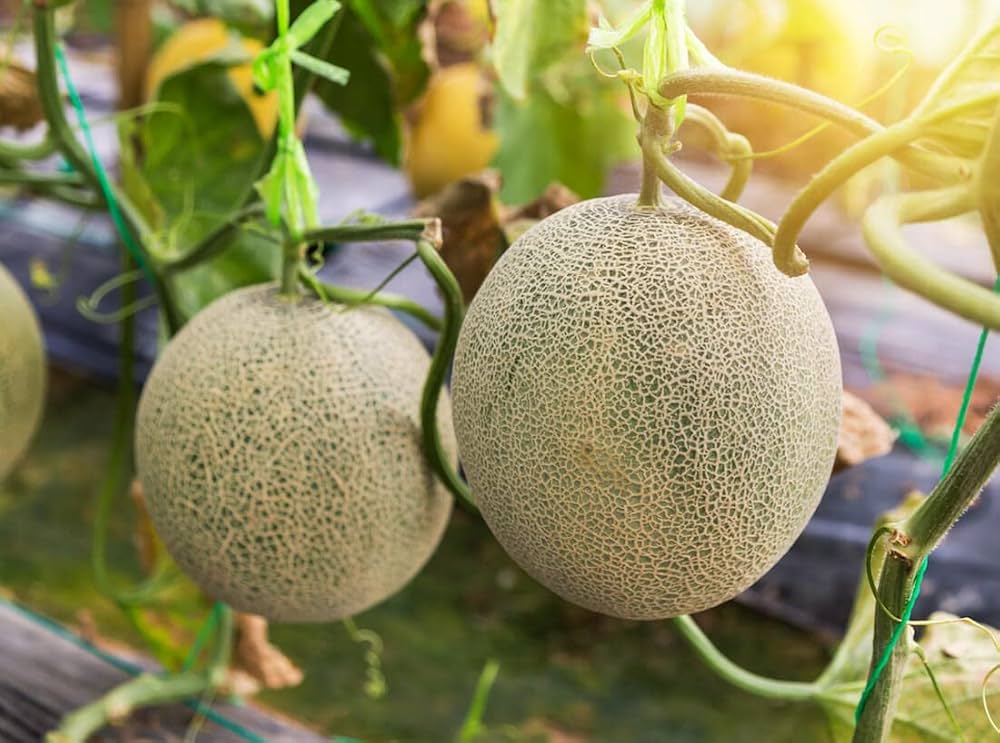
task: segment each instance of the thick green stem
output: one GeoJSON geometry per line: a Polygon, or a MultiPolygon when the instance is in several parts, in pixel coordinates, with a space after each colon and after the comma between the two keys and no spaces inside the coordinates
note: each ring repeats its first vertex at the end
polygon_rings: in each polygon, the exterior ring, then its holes
{"type": "MultiPolygon", "coordinates": [[[[669,75],[660,86],[660,94],[667,98],[685,94],[748,97],[783,105],[824,118],[861,137],[881,132],[885,128],[876,121],[851,107],[799,86],[752,73],[725,68],[713,68],[687,70],[669,75]]],[[[944,184],[953,183],[968,179],[967,164],[961,158],[933,153],[910,145],[899,150],[894,156],[903,164],[944,184]]]]}
{"type": "Polygon", "coordinates": [[[83,182],[83,178],[77,173],[49,173],[15,170],[0,170],[0,185],[49,186],[80,186],[83,182]]]}
{"type": "Polygon", "coordinates": [[[280,294],[287,297],[295,297],[299,295],[299,271],[302,264],[302,247],[298,244],[286,244],[283,251],[282,268],[280,282],[280,294]]]}
{"type": "Polygon", "coordinates": [[[641,208],[657,209],[662,204],[661,185],[657,165],[651,153],[658,151],[669,145],[673,130],[672,120],[669,113],[650,103],[643,118],[638,138],[642,153],[642,169],[641,186],[637,206],[641,208]]]}
{"type": "MultiPolygon", "coordinates": [[[[59,87],[55,50],[57,42],[54,21],[54,11],[43,3],[36,3],[33,12],[34,40],[36,55],[36,77],[40,101],[50,134],[59,151],[76,172],[86,180],[94,192],[103,196],[100,180],[96,172],[91,158],[78,141],[72,128],[66,119],[59,87]]],[[[114,198],[118,203],[127,226],[143,245],[150,244],[152,232],[132,203],[112,186],[114,198]]]]}
{"type": "Polygon", "coordinates": [[[963,451],[956,459],[954,464],[918,509],[904,523],[901,530],[908,537],[909,543],[900,550],[915,563],[936,548],[947,532],[977,497],[1000,463],[1000,406],[996,406],[991,412],[963,451]]]}
{"type": "Polygon", "coordinates": [[[822,690],[819,684],[776,680],[755,674],[740,667],[720,652],[689,615],[684,615],[672,619],[674,625],[706,664],[722,678],[733,685],[748,692],[761,697],[791,701],[807,700],[816,697],[822,690]]]}
{"type": "Polygon", "coordinates": [[[655,167],[650,158],[644,153],[642,159],[641,184],[636,206],[645,209],[658,209],[662,204],[661,183],[655,167]]]}
{"type": "Polygon", "coordinates": [[[876,606],[875,596],[868,579],[869,571],[880,571],[886,555],[885,539],[878,538],[888,531],[889,525],[900,521],[911,515],[926,497],[915,491],[910,493],[898,507],[882,515],[875,523],[869,552],[866,556],[866,563],[862,568],[847,626],[847,632],[839,644],[833,657],[816,682],[820,686],[827,689],[850,678],[853,683],[853,674],[845,675],[845,669],[858,666],[868,658],[867,654],[862,658],[858,652],[870,643],[869,638],[873,631],[876,606]]]}
{"type": "MultiPolygon", "coordinates": [[[[1000,464],[1000,405],[993,409],[967,446],[956,459],[953,466],[916,510],[895,529],[878,586],[878,595],[883,605],[895,616],[903,616],[911,594],[918,569],[948,531],[976,498],[1000,464]]],[[[873,688],[855,730],[854,741],[858,743],[871,743],[888,739],[901,686],[900,679],[905,668],[909,642],[900,642],[889,657],[888,663],[873,688]]],[[[882,657],[896,629],[896,620],[879,610],[876,615],[872,662],[872,670],[882,657]]]]}
{"type": "Polygon", "coordinates": [[[443,448],[438,423],[438,405],[446,374],[456,348],[464,312],[463,296],[459,284],[433,244],[424,238],[417,241],[418,255],[437,283],[442,293],[445,306],[444,326],[438,340],[424,384],[421,405],[421,423],[425,451],[434,471],[460,501],[475,511],[479,511],[467,485],[461,478],[443,448]]]}
{"type": "Polygon", "coordinates": [[[36,0],[33,9],[33,29],[36,60],[36,82],[42,110],[49,128],[49,135],[65,159],[85,180],[107,207],[110,198],[116,203],[125,228],[135,238],[145,260],[154,272],[153,283],[167,327],[173,333],[182,323],[168,286],[155,275],[156,266],[153,254],[145,247],[155,243],[155,235],[135,205],[113,184],[107,183],[108,194],[105,191],[94,160],[81,145],[66,118],[59,86],[56,56],[57,42],[54,19],[54,9],[66,3],[55,1],[36,0]]]}
{"type": "Polygon", "coordinates": [[[909,121],[905,121],[868,137],[840,154],[811,179],[808,185],[798,193],[782,217],[774,239],[774,261],[779,270],[790,276],[803,275],[808,269],[808,260],[796,248],[796,241],[807,220],[817,208],[827,200],[834,191],[863,168],[886,156],[894,153],[918,136],[920,127],[909,121]]]}
{"type": "Polygon", "coordinates": [[[923,221],[955,215],[974,208],[974,196],[970,187],[955,186],[937,191],[882,196],[866,211],[863,221],[864,235],[869,248],[885,273],[900,285],[917,293],[935,303],[978,324],[994,329],[1000,329],[1000,297],[989,290],[966,279],[943,270],[910,247],[901,233],[900,224],[908,222],[923,221]]]}
{"type": "Polygon", "coordinates": [[[191,248],[183,255],[175,259],[161,262],[161,274],[166,277],[193,267],[202,263],[222,253],[230,247],[236,234],[243,224],[263,215],[263,208],[258,202],[244,207],[231,216],[229,220],[217,227],[201,239],[201,241],[191,248]]]}
{"type": "Polygon", "coordinates": [[[81,187],[85,185],[82,178],[77,173],[46,173],[23,171],[14,166],[10,169],[0,170],[0,185],[11,185],[19,187],[31,195],[49,198],[84,209],[95,209],[103,207],[103,202],[91,191],[81,187]]]}
{"type": "MultiPolygon", "coordinates": [[[[339,31],[345,12],[341,11],[336,14],[307,46],[305,50],[313,56],[325,60],[339,31]]],[[[265,173],[277,154],[278,138],[278,130],[274,134],[258,156],[256,168],[256,177],[249,182],[240,203],[246,205],[258,201],[258,195],[254,187],[254,182],[265,173]]],[[[315,83],[317,78],[313,73],[300,66],[293,70],[295,109],[297,113],[300,109],[303,101],[315,83]]]]}
{"type": "MultiPolygon", "coordinates": [[[[147,603],[161,586],[166,575],[167,560],[158,561],[148,577],[138,585],[128,590],[116,589],[108,569],[107,558],[107,539],[111,517],[117,500],[126,490],[132,470],[132,437],[136,402],[134,368],[135,344],[135,318],[131,312],[125,312],[120,321],[118,383],[114,427],[112,436],[110,459],[106,464],[98,495],[92,532],[91,561],[98,590],[107,598],[123,609],[147,603]]],[[[127,308],[136,301],[136,284],[130,280],[120,285],[120,307],[127,308]]],[[[135,265],[128,253],[123,252],[121,261],[124,274],[135,273],[135,265]]]]}
{"type": "Polygon", "coordinates": [[[656,165],[659,176],[677,195],[700,210],[732,226],[742,230],[759,240],[767,247],[772,246],[775,229],[773,224],[753,211],[718,196],[689,177],[673,164],[663,152],[656,148],[643,153],[656,165]]]}
{"type": "Polygon", "coordinates": [[[356,289],[334,285],[318,281],[304,266],[300,270],[300,278],[310,287],[316,281],[315,292],[318,297],[346,305],[367,304],[385,307],[403,312],[413,317],[432,330],[437,331],[442,331],[442,321],[420,304],[400,295],[383,292],[372,292],[362,289],[356,289]]]}
{"type": "MultiPolygon", "coordinates": [[[[902,687],[902,679],[911,645],[911,630],[906,630],[894,648],[878,682],[872,690],[861,717],[856,724],[853,739],[854,743],[875,743],[887,740],[902,687]]],[[[883,605],[896,616],[903,614],[914,585],[916,565],[910,560],[890,549],[884,561],[879,584],[879,597],[883,605]]],[[[896,622],[883,611],[876,610],[873,645],[872,668],[882,656],[889,644],[896,628],[896,622]]]]}
{"type": "Polygon", "coordinates": [[[232,611],[224,606],[220,616],[216,649],[206,669],[202,671],[189,671],[166,676],[144,673],[115,688],[96,701],[78,709],[64,718],[58,730],[48,734],[47,743],[83,743],[107,724],[120,721],[139,708],[186,700],[208,693],[216,693],[225,681],[232,647],[233,626],[232,611]]]}
{"type": "Polygon", "coordinates": [[[57,148],[55,141],[47,132],[45,137],[36,143],[26,144],[4,140],[0,140],[0,160],[16,161],[29,160],[42,160],[54,154],[57,148]]]}
{"type": "Polygon", "coordinates": [[[423,237],[428,227],[435,220],[419,219],[394,222],[377,222],[369,224],[364,223],[328,226],[310,229],[302,233],[301,240],[309,244],[325,242],[374,242],[394,240],[404,240],[416,242],[423,237]]]}

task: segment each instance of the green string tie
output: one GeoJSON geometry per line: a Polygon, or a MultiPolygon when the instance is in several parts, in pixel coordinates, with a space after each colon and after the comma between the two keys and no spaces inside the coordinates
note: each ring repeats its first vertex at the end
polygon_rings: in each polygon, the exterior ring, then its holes
{"type": "Polygon", "coordinates": [[[67,61],[61,44],[56,44],[55,49],[56,60],[81,130],[110,215],[116,229],[129,252],[150,283],[155,285],[155,280],[134,237],[126,226],[107,173],[98,155],[82,101],[69,73],[67,61]]]}
{"type": "MultiPolygon", "coordinates": [[[[56,61],[75,112],[110,215],[118,233],[130,254],[151,284],[156,282],[134,237],[126,226],[107,173],[97,153],[82,101],[70,76],[68,66],[62,46],[57,44],[55,48],[56,61]]],[[[267,743],[262,737],[197,700],[191,700],[186,704],[200,714],[239,737],[251,743],[267,743]]],[[[83,648],[114,664],[118,669],[134,674],[142,670],[106,654],[95,652],[94,648],[50,621],[41,622],[39,616],[29,612],[22,607],[17,607],[23,612],[83,648]]],[[[213,609],[206,624],[210,627],[218,620],[218,604],[213,609]]],[[[199,649],[197,642],[185,665],[192,665],[199,649]]]]}
{"type": "MultiPolygon", "coordinates": [[[[905,627],[907,626],[920,591],[929,560],[929,555],[921,563],[915,575],[913,588],[899,622],[896,626],[890,640],[870,675],[855,710],[855,722],[859,722],[870,696],[888,663],[905,627]]],[[[962,400],[942,470],[942,477],[948,473],[955,459],[961,434],[970,404],[973,390],[975,386],[989,333],[989,328],[983,327],[980,334],[976,350],[969,373],[962,400]]],[[[1000,275],[993,285],[993,293],[1000,293],[1000,275]]]]}

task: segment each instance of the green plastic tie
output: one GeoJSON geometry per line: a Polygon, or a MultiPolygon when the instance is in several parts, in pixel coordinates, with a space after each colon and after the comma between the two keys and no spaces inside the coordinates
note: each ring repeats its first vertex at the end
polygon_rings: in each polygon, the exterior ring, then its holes
{"type": "MultiPolygon", "coordinates": [[[[929,560],[929,554],[922,561],[915,575],[913,588],[900,619],[887,645],[872,672],[860,697],[855,712],[855,723],[859,721],[874,688],[887,665],[904,629],[908,624],[915,604],[918,598],[929,560]]],[[[949,447],[942,470],[942,477],[948,473],[956,457],[961,434],[968,411],[984,353],[986,342],[990,331],[988,327],[982,327],[975,354],[971,365],[960,408],[952,434],[949,447]]],[[[993,293],[1000,293],[1000,275],[993,285],[993,293]]]]}
{"type": "Polygon", "coordinates": [[[121,238],[129,252],[150,283],[155,285],[155,279],[144,258],[143,253],[124,221],[121,211],[106,171],[98,155],[82,101],[69,73],[67,61],[61,44],[56,44],[55,49],[56,60],[82,133],[111,218],[121,238]]]}

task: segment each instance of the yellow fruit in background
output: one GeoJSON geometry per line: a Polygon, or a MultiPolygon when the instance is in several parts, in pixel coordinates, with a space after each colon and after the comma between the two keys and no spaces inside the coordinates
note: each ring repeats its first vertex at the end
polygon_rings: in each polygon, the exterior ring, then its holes
{"type": "MultiPolygon", "coordinates": [[[[160,85],[173,74],[205,62],[237,40],[245,53],[251,58],[261,51],[263,44],[255,39],[243,37],[216,18],[203,18],[185,23],[170,36],[156,51],[147,70],[145,84],[145,98],[151,99],[160,85]]],[[[254,90],[252,75],[252,64],[248,62],[230,67],[228,74],[234,87],[245,101],[253,116],[262,138],[270,138],[276,125],[278,113],[278,102],[276,93],[261,95],[254,90]]]]}
{"type": "Polygon", "coordinates": [[[463,177],[477,172],[487,167],[498,146],[498,137],[483,126],[480,103],[481,75],[479,67],[474,63],[462,63],[439,69],[430,80],[415,122],[412,126],[404,160],[405,169],[417,197],[424,197],[463,177]]]}

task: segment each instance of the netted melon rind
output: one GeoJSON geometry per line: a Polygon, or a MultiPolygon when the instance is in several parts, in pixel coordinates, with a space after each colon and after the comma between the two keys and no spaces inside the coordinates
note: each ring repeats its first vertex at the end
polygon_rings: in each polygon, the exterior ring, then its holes
{"type": "Polygon", "coordinates": [[[10,273],[0,264],[0,479],[6,477],[26,450],[38,427],[43,410],[47,375],[43,340],[38,319],[25,293],[10,273]]]}
{"type": "MultiPolygon", "coordinates": [[[[419,401],[430,357],[414,335],[386,311],[366,307],[347,311],[306,297],[290,303],[268,285],[233,291],[201,312],[168,344],[148,380],[139,405],[136,438],[137,465],[153,522],[175,560],[209,594],[241,610],[279,621],[331,621],[358,613],[397,592],[420,570],[440,542],[453,500],[425,462],[419,428],[419,401]]],[[[456,458],[449,399],[442,395],[438,414],[445,450],[456,458]]]]}
{"type": "Polygon", "coordinates": [[[627,619],[656,619],[704,610],[731,598],[759,579],[789,548],[817,507],[830,473],[836,448],[841,395],[840,359],[829,316],[809,277],[787,278],[775,269],[765,245],[675,199],[657,211],[636,211],[634,194],[582,202],[547,218],[523,235],[502,257],[474,299],[463,326],[455,358],[452,389],[461,459],[483,516],[502,545],[525,570],[563,598],[596,611],[627,619]]]}

